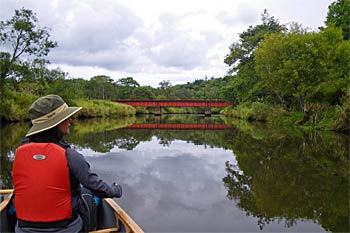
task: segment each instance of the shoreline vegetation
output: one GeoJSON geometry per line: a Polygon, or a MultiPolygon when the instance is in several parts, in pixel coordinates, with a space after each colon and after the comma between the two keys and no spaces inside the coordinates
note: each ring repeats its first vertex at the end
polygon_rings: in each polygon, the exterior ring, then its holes
{"type": "MultiPolygon", "coordinates": [[[[228,107],[224,109],[215,109],[214,114],[220,114],[228,119],[227,121],[228,125],[233,119],[237,119],[248,122],[261,122],[270,127],[290,128],[294,128],[306,131],[314,130],[327,131],[333,131],[343,133],[349,135],[349,101],[344,101],[342,106],[317,106],[319,110],[311,115],[311,119],[307,122],[302,124],[300,122],[303,117],[302,113],[297,111],[293,112],[287,111],[282,108],[258,102],[246,103],[233,107],[228,107]]],[[[77,113],[74,117],[79,119],[98,118],[114,119],[121,118],[134,117],[139,114],[153,114],[152,109],[140,108],[136,108],[123,104],[116,103],[109,100],[99,100],[78,99],[67,101],[69,105],[82,107],[82,110],[77,113]]],[[[3,99],[1,106],[1,121],[3,124],[29,121],[28,113],[29,105],[39,97],[28,93],[22,93],[11,91],[6,91],[9,98],[3,99]]],[[[188,108],[165,108],[163,114],[196,114],[200,113],[198,109],[188,108]]]]}
{"type": "MultiPolygon", "coordinates": [[[[83,107],[78,113],[73,116],[76,118],[82,119],[91,118],[116,118],[123,117],[132,116],[136,114],[136,109],[131,106],[126,105],[104,100],[97,100],[78,99],[74,100],[64,100],[70,105],[83,107]]],[[[5,123],[9,123],[29,121],[29,117],[28,110],[30,106],[39,96],[32,95],[32,94],[7,91],[7,94],[10,98],[3,99],[1,104],[1,122],[5,123]]]]}
{"type": "Polygon", "coordinates": [[[274,106],[259,102],[248,103],[244,103],[233,108],[231,107],[225,108],[221,113],[231,119],[233,118],[240,119],[251,122],[262,122],[272,127],[295,128],[306,131],[314,130],[325,131],[333,131],[349,135],[349,116],[350,114],[349,101],[344,99],[342,106],[336,105],[337,106],[327,105],[315,105],[314,110],[310,115],[306,122],[303,122],[303,113],[298,111],[288,111],[280,107],[274,106]]]}

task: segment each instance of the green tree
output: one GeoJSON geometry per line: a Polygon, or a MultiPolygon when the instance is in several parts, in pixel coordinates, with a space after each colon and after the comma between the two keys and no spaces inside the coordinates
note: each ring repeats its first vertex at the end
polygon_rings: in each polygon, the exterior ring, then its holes
{"type": "Polygon", "coordinates": [[[47,28],[40,28],[38,25],[38,20],[35,14],[30,10],[23,8],[20,10],[15,10],[15,15],[10,19],[6,21],[0,21],[0,45],[4,47],[6,51],[1,51],[0,75],[1,89],[1,93],[3,90],[5,79],[14,75],[16,70],[20,67],[24,66],[29,63],[24,62],[19,58],[25,54],[28,60],[31,56],[38,57],[44,57],[49,53],[50,49],[56,47],[57,43],[49,39],[50,35],[47,28]]]}
{"type": "Polygon", "coordinates": [[[228,55],[226,55],[224,62],[231,67],[228,73],[232,73],[238,71],[240,67],[244,65],[253,61],[254,55],[254,51],[259,47],[259,42],[263,40],[266,34],[284,31],[286,30],[285,26],[279,24],[278,20],[268,14],[267,10],[265,9],[261,19],[263,23],[254,27],[250,26],[247,31],[243,32],[239,35],[239,41],[234,43],[229,47],[230,51],[228,55]]]}
{"type": "Polygon", "coordinates": [[[350,36],[350,1],[348,0],[338,0],[334,2],[328,7],[328,11],[325,22],[326,26],[340,27],[342,29],[343,33],[344,39],[349,40],[350,36]]]}
{"type": "Polygon", "coordinates": [[[127,78],[122,78],[117,81],[117,85],[122,86],[120,87],[124,87],[135,88],[140,86],[138,82],[137,81],[132,78],[134,77],[125,77],[127,78]]]}
{"type": "Polygon", "coordinates": [[[87,95],[89,99],[103,99],[101,100],[109,99],[113,98],[114,94],[115,91],[116,93],[116,87],[113,83],[113,79],[112,79],[108,76],[102,75],[98,75],[100,76],[96,76],[92,77],[88,83],[88,86],[87,95]]]}
{"type": "Polygon", "coordinates": [[[349,71],[347,65],[350,61],[350,44],[342,39],[341,30],[330,28],[320,33],[302,31],[297,27],[289,33],[272,34],[264,40],[255,54],[256,71],[268,88],[274,93],[283,99],[287,96],[291,96],[296,99],[304,116],[302,123],[307,121],[315,105],[323,102],[330,103],[340,103],[342,97],[349,86],[349,71]]]}
{"type": "Polygon", "coordinates": [[[193,98],[194,95],[192,91],[184,86],[185,85],[177,85],[173,87],[172,88],[172,93],[174,97],[174,99],[189,99],[193,98]]]}
{"type": "Polygon", "coordinates": [[[119,88],[121,93],[120,98],[126,99],[130,98],[133,91],[135,89],[138,87],[140,87],[139,83],[131,77],[125,77],[127,78],[122,78],[117,80],[116,84],[119,88]]]}
{"type": "Polygon", "coordinates": [[[56,79],[53,83],[50,84],[48,91],[50,92],[45,94],[55,94],[59,95],[64,99],[66,100],[68,104],[73,104],[72,100],[80,98],[82,97],[81,90],[82,89],[79,90],[75,84],[75,80],[73,80],[65,79],[64,77],[56,79]]]}
{"type": "Polygon", "coordinates": [[[168,80],[163,80],[163,81],[159,83],[159,86],[166,98],[168,99],[170,95],[170,93],[171,89],[170,91],[171,86],[172,86],[170,81],[168,80]]]}
{"type": "Polygon", "coordinates": [[[142,86],[134,88],[131,95],[132,99],[149,100],[151,100],[155,98],[154,92],[152,87],[150,86],[142,86]]]}
{"type": "Polygon", "coordinates": [[[230,67],[228,73],[232,75],[232,80],[224,89],[224,97],[234,98],[225,100],[229,102],[234,103],[245,101],[254,101],[264,94],[263,89],[261,89],[257,75],[254,68],[254,51],[258,48],[259,44],[268,34],[286,31],[285,26],[281,25],[274,17],[269,15],[266,9],[262,15],[262,23],[254,27],[250,26],[247,31],[243,32],[239,35],[239,41],[234,43],[230,46],[230,53],[225,57],[224,62],[230,67]]]}
{"type": "Polygon", "coordinates": [[[51,63],[44,59],[34,59],[31,63],[25,66],[21,73],[22,77],[20,81],[18,82],[18,86],[17,90],[21,92],[28,92],[39,96],[51,93],[48,90],[55,80],[60,79],[64,79],[69,75],[59,68],[54,69],[50,69],[46,66],[51,63]]]}

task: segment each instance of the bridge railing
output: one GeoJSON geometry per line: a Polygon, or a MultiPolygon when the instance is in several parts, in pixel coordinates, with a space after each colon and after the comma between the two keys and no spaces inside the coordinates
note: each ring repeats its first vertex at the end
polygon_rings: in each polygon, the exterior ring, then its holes
{"type": "Polygon", "coordinates": [[[221,100],[192,100],[194,99],[186,100],[133,100],[135,99],[131,100],[124,99],[122,100],[115,100],[115,102],[126,104],[133,106],[155,107],[224,107],[231,106],[231,104],[221,100]]]}

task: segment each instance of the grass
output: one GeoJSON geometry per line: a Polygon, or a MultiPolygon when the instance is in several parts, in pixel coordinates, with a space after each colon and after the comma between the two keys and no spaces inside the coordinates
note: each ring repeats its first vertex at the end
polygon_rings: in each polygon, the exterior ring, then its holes
{"type": "Polygon", "coordinates": [[[74,100],[73,103],[77,106],[83,107],[82,108],[76,115],[76,117],[81,118],[91,118],[98,117],[115,118],[124,116],[128,116],[135,115],[136,113],[136,109],[131,106],[123,104],[111,102],[110,101],[94,100],[74,100]]]}

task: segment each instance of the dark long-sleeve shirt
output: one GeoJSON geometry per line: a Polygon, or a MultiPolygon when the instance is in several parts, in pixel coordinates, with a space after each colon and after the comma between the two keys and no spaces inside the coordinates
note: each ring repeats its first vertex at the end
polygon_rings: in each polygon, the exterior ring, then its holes
{"type": "Polygon", "coordinates": [[[91,170],[89,164],[86,160],[83,155],[73,149],[69,148],[67,150],[67,158],[70,171],[73,176],[85,187],[90,190],[94,194],[99,197],[103,198],[108,197],[113,197],[113,191],[111,187],[101,179],[100,179],[98,175],[91,170]]]}

